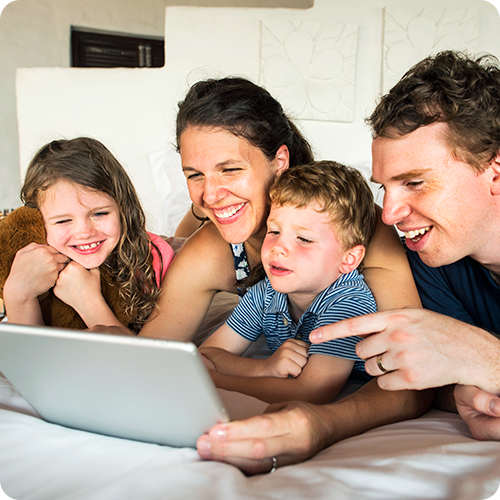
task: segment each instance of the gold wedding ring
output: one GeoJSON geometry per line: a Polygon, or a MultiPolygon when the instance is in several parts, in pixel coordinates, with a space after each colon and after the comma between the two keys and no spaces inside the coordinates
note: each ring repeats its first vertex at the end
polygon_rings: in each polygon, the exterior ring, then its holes
{"type": "Polygon", "coordinates": [[[384,365],[382,361],[382,358],[383,354],[379,354],[376,359],[378,368],[379,368],[382,373],[386,373],[388,371],[386,367],[384,365]]]}

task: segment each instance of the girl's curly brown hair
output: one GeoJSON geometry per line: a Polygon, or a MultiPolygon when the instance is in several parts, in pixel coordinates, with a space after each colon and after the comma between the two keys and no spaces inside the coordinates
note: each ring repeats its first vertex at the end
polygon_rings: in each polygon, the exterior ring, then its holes
{"type": "MultiPolygon", "coordinates": [[[[131,180],[122,166],[108,149],[99,141],[86,137],[82,137],[69,140],[56,140],[44,146],[38,151],[29,165],[21,192],[21,198],[25,205],[32,208],[39,208],[46,190],[61,180],[80,185],[87,189],[104,193],[113,199],[118,206],[120,218],[121,236],[117,245],[102,265],[113,281],[119,288],[131,329],[138,332],[155,307],[160,291],[157,285],[153,268],[152,244],[146,230],[146,219],[137,194],[131,180]]],[[[156,249],[160,259],[161,253],[156,249]]]]}

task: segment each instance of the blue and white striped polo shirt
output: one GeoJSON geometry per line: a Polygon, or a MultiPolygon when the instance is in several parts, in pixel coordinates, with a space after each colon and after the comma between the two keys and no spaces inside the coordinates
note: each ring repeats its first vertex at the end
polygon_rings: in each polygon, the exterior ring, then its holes
{"type": "MultiPolygon", "coordinates": [[[[341,275],[335,282],[318,295],[302,316],[297,324],[293,322],[288,310],[287,295],[274,290],[267,278],[249,289],[226,322],[229,327],[246,339],[253,342],[264,333],[269,349],[274,352],[288,339],[298,338],[309,343],[309,333],[315,329],[351,317],[376,312],[376,304],[372,293],[359,272],[355,270],[350,273],[341,275]]],[[[348,337],[311,345],[309,354],[323,354],[335,356],[356,361],[353,370],[364,378],[369,378],[364,369],[364,362],[355,354],[355,345],[362,339],[358,337],[348,337]]]]}

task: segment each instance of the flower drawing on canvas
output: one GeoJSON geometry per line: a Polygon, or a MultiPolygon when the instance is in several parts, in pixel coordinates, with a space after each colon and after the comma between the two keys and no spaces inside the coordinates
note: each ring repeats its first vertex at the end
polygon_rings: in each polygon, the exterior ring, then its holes
{"type": "Polygon", "coordinates": [[[261,45],[261,62],[260,81],[295,117],[303,119],[337,121],[353,121],[355,72],[357,43],[357,26],[353,25],[312,22],[296,22],[281,20],[264,20],[262,24],[261,45]]]}

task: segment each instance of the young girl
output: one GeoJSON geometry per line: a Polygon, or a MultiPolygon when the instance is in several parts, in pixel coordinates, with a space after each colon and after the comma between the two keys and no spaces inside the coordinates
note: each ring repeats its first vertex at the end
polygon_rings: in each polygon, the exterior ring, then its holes
{"type": "Polygon", "coordinates": [[[97,140],[83,137],[70,140],[60,140],[49,143],[36,154],[28,168],[21,196],[26,207],[39,209],[43,218],[47,244],[32,243],[18,251],[3,289],[5,307],[10,322],[38,325],[44,323],[38,298],[53,288],[53,292],[59,299],[76,310],[88,328],[100,325],[126,327],[138,332],[155,307],[159,294],[162,279],[174,255],[172,248],[162,239],[147,232],[145,226],[145,216],[132,183],[124,169],[107,148],[97,140]],[[101,277],[119,292],[121,322],[117,317],[117,307],[113,311],[104,298],[101,289],[101,277]]]}

